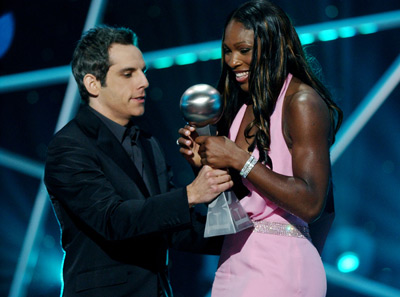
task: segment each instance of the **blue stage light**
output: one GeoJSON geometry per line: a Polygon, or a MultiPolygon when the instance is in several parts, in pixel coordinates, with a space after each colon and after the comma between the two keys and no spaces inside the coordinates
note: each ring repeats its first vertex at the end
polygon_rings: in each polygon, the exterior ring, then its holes
{"type": "Polygon", "coordinates": [[[211,56],[209,51],[202,51],[198,53],[198,57],[199,61],[207,61],[211,59],[211,56]]]}
{"type": "Polygon", "coordinates": [[[358,254],[353,252],[345,252],[341,254],[340,254],[337,261],[337,267],[340,272],[344,273],[348,273],[357,270],[360,264],[360,260],[358,254]]]}
{"type": "Polygon", "coordinates": [[[177,56],[175,60],[177,65],[183,65],[192,64],[196,62],[197,62],[197,55],[194,53],[185,53],[177,56]]]}
{"type": "Polygon", "coordinates": [[[174,63],[174,61],[172,57],[160,57],[162,58],[158,58],[152,62],[152,67],[156,69],[159,69],[171,67],[174,63]]]}
{"type": "Polygon", "coordinates": [[[310,44],[315,42],[315,38],[313,34],[305,33],[304,34],[300,34],[300,37],[299,35],[300,40],[303,45],[310,44]]]}
{"type": "Polygon", "coordinates": [[[210,59],[221,59],[221,48],[219,47],[217,48],[216,48],[210,51],[210,59]]]}
{"type": "Polygon", "coordinates": [[[221,50],[218,46],[217,48],[202,51],[198,53],[198,60],[201,61],[217,60],[221,59],[221,50]]]}
{"type": "Polygon", "coordinates": [[[318,33],[318,37],[320,41],[328,41],[337,39],[339,37],[338,32],[334,29],[327,29],[329,30],[324,30],[318,33]]]}
{"type": "Polygon", "coordinates": [[[14,35],[15,28],[15,24],[14,17],[12,13],[7,13],[1,16],[0,17],[0,58],[5,55],[6,51],[7,52],[11,45],[14,35]]]}
{"type": "Polygon", "coordinates": [[[372,23],[366,23],[368,24],[364,24],[360,25],[359,30],[360,33],[363,34],[369,34],[376,33],[378,30],[378,26],[376,24],[372,23]]]}
{"type": "Polygon", "coordinates": [[[338,32],[340,37],[343,38],[349,38],[355,36],[357,32],[355,28],[350,26],[346,26],[346,27],[339,28],[338,32]]]}

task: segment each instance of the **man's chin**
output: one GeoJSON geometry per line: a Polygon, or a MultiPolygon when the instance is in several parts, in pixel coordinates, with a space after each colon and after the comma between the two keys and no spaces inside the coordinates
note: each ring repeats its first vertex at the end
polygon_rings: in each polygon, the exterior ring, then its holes
{"type": "Polygon", "coordinates": [[[139,117],[144,115],[145,111],[145,110],[143,107],[140,111],[139,109],[131,113],[132,117],[139,117]]]}

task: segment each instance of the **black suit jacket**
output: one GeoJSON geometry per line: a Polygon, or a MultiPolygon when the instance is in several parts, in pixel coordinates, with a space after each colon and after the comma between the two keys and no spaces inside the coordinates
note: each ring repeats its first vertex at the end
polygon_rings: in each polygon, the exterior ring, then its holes
{"type": "Polygon", "coordinates": [[[158,142],[149,134],[141,133],[141,141],[145,149],[148,161],[152,163],[151,182],[151,189],[147,188],[133,163],[122,146],[112,133],[98,117],[85,106],[74,119],[58,132],[49,144],[45,170],[45,181],[62,233],[62,246],[65,252],[63,268],[63,279],[64,283],[63,296],[113,296],[139,296],[148,297],[157,296],[157,274],[165,276],[166,266],[166,250],[171,246],[179,249],[205,253],[215,253],[220,250],[221,239],[204,239],[204,218],[199,218],[193,210],[189,210],[185,188],[176,190],[171,184],[171,174],[158,142]]]}

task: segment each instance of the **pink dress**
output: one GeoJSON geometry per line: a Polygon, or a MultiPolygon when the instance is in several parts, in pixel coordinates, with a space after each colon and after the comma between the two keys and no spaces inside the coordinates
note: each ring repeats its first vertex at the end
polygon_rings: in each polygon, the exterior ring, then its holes
{"type": "MultiPolygon", "coordinates": [[[[326,274],[319,253],[310,241],[306,233],[307,224],[299,218],[286,212],[264,197],[246,179],[242,179],[243,183],[249,189],[250,194],[242,199],[241,203],[251,219],[256,222],[256,228],[250,228],[235,234],[226,236],[212,288],[212,297],[291,297],[297,296],[312,297],[321,297],[326,295],[326,274]]],[[[293,177],[291,156],[284,139],[282,132],[282,107],[286,91],[293,75],[289,74],[278,98],[275,110],[271,117],[271,141],[270,154],[275,172],[293,177]]],[[[231,126],[229,138],[235,140],[247,106],[243,104],[231,126]]],[[[252,155],[259,159],[259,152],[256,148],[252,155]]]]}

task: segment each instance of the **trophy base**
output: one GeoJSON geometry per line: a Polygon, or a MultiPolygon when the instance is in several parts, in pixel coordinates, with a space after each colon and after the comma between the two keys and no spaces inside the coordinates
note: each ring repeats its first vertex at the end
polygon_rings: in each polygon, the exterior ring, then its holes
{"type": "Polygon", "coordinates": [[[222,235],[233,234],[241,231],[248,228],[253,227],[253,223],[247,215],[233,191],[227,191],[220,194],[213,202],[208,205],[208,208],[206,224],[204,235],[204,237],[209,237],[222,235]]]}

